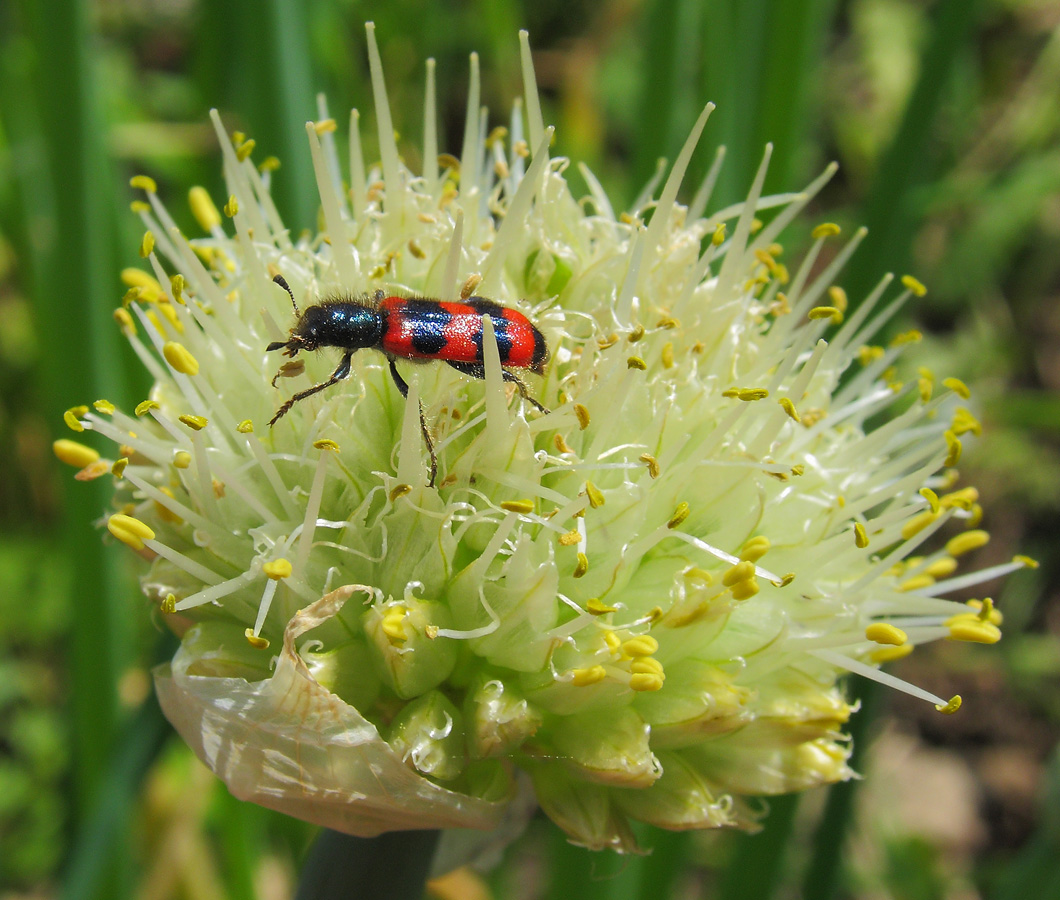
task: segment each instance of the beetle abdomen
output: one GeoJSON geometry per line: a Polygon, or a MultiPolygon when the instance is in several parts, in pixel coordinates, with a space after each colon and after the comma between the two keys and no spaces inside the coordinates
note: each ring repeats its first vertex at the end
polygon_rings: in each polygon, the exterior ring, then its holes
{"type": "Polygon", "coordinates": [[[381,343],[382,350],[397,356],[412,359],[440,359],[453,362],[482,363],[483,316],[489,316],[492,322],[502,365],[539,371],[547,358],[547,350],[543,336],[527,318],[517,311],[484,298],[472,297],[465,303],[437,301],[418,298],[387,297],[379,304],[379,311],[385,318],[386,324],[381,343]]]}

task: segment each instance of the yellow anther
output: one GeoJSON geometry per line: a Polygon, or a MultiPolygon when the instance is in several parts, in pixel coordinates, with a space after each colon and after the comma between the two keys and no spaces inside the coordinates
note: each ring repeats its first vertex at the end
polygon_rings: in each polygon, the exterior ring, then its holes
{"type": "Polygon", "coordinates": [[[608,630],[603,635],[605,643],[611,652],[617,654],[620,650],[622,641],[614,631],[608,630]]]}
{"type": "Polygon", "coordinates": [[[777,587],[785,587],[793,582],[796,576],[795,573],[787,573],[781,576],[780,581],[770,582],[777,587]]]}
{"type": "Polygon", "coordinates": [[[675,363],[673,342],[666,342],[663,347],[661,353],[661,363],[664,369],[668,369],[673,368],[675,363]]]}
{"type": "Polygon", "coordinates": [[[141,200],[132,200],[129,205],[131,211],[137,214],[139,214],[151,211],[151,207],[149,203],[141,200]]]}
{"type": "Polygon", "coordinates": [[[690,508],[688,502],[682,501],[677,506],[674,513],[667,523],[667,529],[677,529],[690,515],[690,508]]]}
{"type": "Polygon", "coordinates": [[[130,313],[126,309],[118,307],[113,313],[113,319],[117,322],[123,333],[127,336],[134,336],[137,332],[136,326],[130,313]]]}
{"type": "Polygon", "coordinates": [[[338,444],[334,440],[328,439],[319,439],[313,443],[313,448],[320,450],[325,450],[335,452],[339,452],[340,448],[338,444]]]}
{"type": "Polygon", "coordinates": [[[579,552],[577,555],[577,563],[573,573],[573,578],[578,578],[582,577],[587,573],[588,565],[588,561],[587,556],[583,553],[579,552]]]}
{"type": "Polygon", "coordinates": [[[79,420],[79,415],[84,415],[88,408],[83,406],[84,412],[76,412],[83,407],[75,407],[64,412],[63,419],[68,428],[75,432],[82,433],[85,429],[79,420]]]}
{"type": "Polygon", "coordinates": [[[641,340],[645,333],[644,326],[638,323],[632,330],[627,337],[627,341],[630,343],[635,343],[641,340]]]}
{"type": "Polygon", "coordinates": [[[723,397],[731,399],[738,399],[742,401],[749,402],[765,399],[769,394],[768,389],[764,388],[731,388],[722,392],[723,397]]]}
{"type": "Polygon", "coordinates": [[[663,314],[658,321],[656,327],[660,329],[672,329],[677,327],[681,324],[678,320],[668,315],[663,314]]]}
{"type": "Polygon", "coordinates": [[[210,232],[221,224],[221,215],[206,189],[201,186],[194,186],[189,191],[188,199],[191,212],[202,230],[206,232],[210,232]]]}
{"type": "Polygon", "coordinates": [[[521,499],[523,500],[503,501],[498,505],[506,511],[521,514],[529,514],[533,512],[535,505],[533,501],[528,499],[521,499]]]}
{"type": "Polygon", "coordinates": [[[989,622],[980,620],[975,614],[964,614],[953,617],[946,624],[949,631],[948,639],[953,640],[967,642],[989,644],[997,643],[1001,637],[1001,631],[997,626],[989,622]]]}
{"type": "Polygon", "coordinates": [[[168,593],[165,598],[160,604],[160,611],[164,614],[172,614],[176,612],[176,605],[177,599],[173,593],[168,593]]]}
{"type": "Polygon", "coordinates": [[[233,218],[238,214],[239,208],[239,204],[235,195],[230,195],[228,200],[223,208],[224,215],[229,218],[233,218]]]}
{"type": "Polygon", "coordinates": [[[922,375],[918,380],[918,394],[922,402],[927,403],[932,397],[934,386],[933,380],[922,375]]]}
{"type": "Polygon", "coordinates": [[[426,259],[426,254],[415,239],[410,239],[406,245],[411,255],[416,259],[421,260],[426,259]]]}
{"type": "Polygon", "coordinates": [[[151,410],[161,408],[159,403],[153,400],[149,399],[142,401],[133,409],[136,416],[141,417],[147,414],[151,410]]]}
{"type": "Polygon", "coordinates": [[[237,432],[243,434],[253,433],[254,429],[253,422],[249,419],[244,419],[236,427],[237,432]]]}
{"type": "Polygon", "coordinates": [[[78,471],[74,476],[77,481],[92,481],[107,474],[111,468],[109,462],[101,459],[90,463],[78,471]]]}
{"type": "Polygon", "coordinates": [[[571,546],[580,542],[581,536],[577,530],[572,530],[560,536],[558,540],[561,546],[571,546]]]}
{"type": "Polygon", "coordinates": [[[607,349],[619,342],[618,334],[612,332],[608,336],[597,339],[597,343],[600,350],[607,349]]]}
{"type": "Polygon", "coordinates": [[[951,425],[951,429],[954,434],[958,436],[965,433],[970,432],[976,435],[980,435],[982,430],[981,424],[969,410],[963,407],[958,407],[955,412],[951,425]]]}
{"type": "MultiPolygon", "coordinates": [[[[166,300],[158,304],[156,308],[165,318],[177,333],[183,333],[184,327],[172,304],[166,300]]],[[[147,315],[151,316],[150,311],[147,315]]]]}
{"type": "Polygon", "coordinates": [[[461,287],[460,296],[461,300],[466,300],[470,298],[483,280],[482,274],[477,272],[469,275],[461,287]]]}
{"type": "Polygon", "coordinates": [[[904,524],[901,531],[901,535],[903,539],[908,540],[937,520],[939,514],[929,510],[925,510],[915,515],[904,524]]]}
{"type": "Polygon", "coordinates": [[[131,187],[143,190],[148,193],[157,193],[157,185],[152,177],[145,175],[136,175],[131,178],[129,183],[131,187]]]}
{"type": "Polygon", "coordinates": [[[797,423],[800,423],[800,417],[792,400],[787,397],[782,397],[778,399],[779,406],[781,406],[787,415],[797,423]]]}
{"type": "Polygon", "coordinates": [[[185,280],[182,274],[178,273],[171,276],[170,281],[171,294],[175,302],[181,305],[185,304],[183,293],[185,285],[185,280]]]}
{"type": "Polygon", "coordinates": [[[960,459],[962,448],[962,443],[951,430],[946,430],[944,434],[948,450],[947,455],[944,461],[944,465],[948,467],[956,466],[960,459]]]}
{"type": "Polygon", "coordinates": [[[164,296],[161,284],[149,273],[135,267],[129,267],[122,270],[120,274],[120,279],[127,287],[139,287],[143,294],[143,299],[149,302],[156,302],[164,296]]]}
{"type": "Polygon", "coordinates": [[[705,585],[713,584],[714,580],[713,574],[699,567],[691,566],[682,572],[683,577],[689,580],[693,580],[698,581],[705,585]]]}
{"type": "Polygon", "coordinates": [[[657,459],[649,454],[646,453],[639,456],[639,461],[647,465],[650,477],[653,479],[658,477],[660,470],[657,459]]]}
{"type": "Polygon", "coordinates": [[[319,136],[329,133],[333,133],[337,131],[337,124],[335,118],[329,118],[314,122],[314,130],[317,134],[319,136]]]}
{"type": "Polygon", "coordinates": [[[192,461],[192,457],[191,453],[185,450],[177,450],[173,455],[173,464],[175,468],[183,470],[189,468],[192,461]]]}
{"type": "Polygon", "coordinates": [[[968,517],[965,522],[965,527],[969,529],[974,529],[981,523],[983,516],[983,508],[979,503],[973,504],[968,517]]]}
{"type": "Polygon", "coordinates": [[[585,668],[576,668],[571,671],[572,678],[571,683],[575,686],[587,686],[601,682],[607,677],[606,671],[602,665],[595,665],[585,668]]]}
{"type": "Polygon", "coordinates": [[[659,647],[658,641],[653,637],[649,635],[638,635],[622,642],[621,647],[622,652],[631,658],[652,656],[658,651],[659,647]]]}
{"type": "Polygon", "coordinates": [[[884,348],[876,345],[864,345],[858,349],[856,354],[859,362],[862,366],[866,366],[879,359],[883,356],[885,352],[884,348]]]}
{"type": "Polygon", "coordinates": [[[579,403],[575,403],[573,407],[574,412],[578,421],[580,430],[585,430],[588,426],[590,422],[590,415],[588,409],[583,405],[579,403]]]}
{"type": "Polygon", "coordinates": [[[553,437],[553,443],[559,453],[569,453],[573,452],[572,448],[567,444],[562,434],[555,433],[553,437]]]}
{"type": "Polygon", "coordinates": [[[590,481],[585,481],[585,489],[591,508],[601,508],[605,503],[605,498],[602,492],[590,481]]]}
{"type": "Polygon", "coordinates": [[[844,289],[836,284],[828,288],[827,292],[832,303],[832,305],[840,311],[845,313],[849,305],[847,295],[844,289]]]}
{"type": "Polygon", "coordinates": [[[741,601],[746,600],[758,593],[760,589],[759,583],[756,578],[751,578],[738,582],[730,587],[731,593],[734,599],[741,601]]]}
{"type": "Polygon", "coordinates": [[[775,270],[777,266],[776,262],[765,248],[754,250],[754,255],[756,260],[767,268],[768,271],[772,274],[775,270]]]}
{"type": "Polygon", "coordinates": [[[400,643],[408,639],[404,626],[404,620],[407,614],[405,606],[398,605],[389,608],[383,615],[381,623],[381,629],[391,643],[400,643]]]}
{"type": "Polygon", "coordinates": [[[812,320],[829,319],[836,323],[842,322],[843,314],[839,309],[833,306],[818,306],[810,310],[807,317],[812,320]]]}
{"type": "Polygon", "coordinates": [[[960,708],[962,704],[962,699],[960,695],[955,695],[944,705],[935,705],[936,710],[943,714],[950,715],[956,713],[960,708]]]}
{"type": "Polygon", "coordinates": [[[979,492],[973,485],[944,495],[940,498],[940,505],[944,508],[959,508],[970,511],[979,499],[979,492]]]}
{"type": "Polygon", "coordinates": [[[975,599],[968,600],[967,605],[976,611],[977,618],[981,621],[988,622],[996,626],[1000,626],[1003,622],[1003,615],[994,605],[992,598],[987,597],[981,600],[975,599]]]}
{"type": "Polygon", "coordinates": [[[904,658],[912,653],[914,645],[908,642],[903,644],[895,646],[881,646],[873,650],[869,655],[870,661],[879,664],[895,661],[904,658]]]}
{"type": "Polygon", "coordinates": [[[928,289],[917,279],[911,275],[903,275],[900,280],[903,286],[905,287],[917,297],[922,297],[926,295],[928,289]]]}
{"type": "Polygon", "coordinates": [[[865,637],[870,641],[881,644],[900,646],[908,642],[908,636],[905,631],[888,623],[876,622],[868,626],[865,631],[865,637]]]}
{"type": "Polygon", "coordinates": [[[741,560],[746,561],[755,562],[764,556],[771,549],[771,543],[768,537],[762,535],[758,535],[748,540],[743,546],[739,555],[741,560]]]}
{"type": "Polygon", "coordinates": [[[293,568],[291,562],[285,558],[278,558],[268,561],[263,565],[262,570],[267,577],[273,580],[281,580],[288,577],[292,574],[293,568]]]}
{"type": "Polygon", "coordinates": [[[970,399],[970,390],[962,380],[955,377],[947,377],[942,380],[943,385],[958,395],[963,399],[970,399]]]}
{"type": "Polygon", "coordinates": [[[833,236],[837,236],[841,233],[841,229],[839,225],[831,222],[826,222],[818,225],[812,230],[811,235],[814,240],[821,240],[833,236]]]}
{"type": "Polygon", "coordinates": [[[486,139],[485,143],[486,147],[492,149],[497,142],[503,142],[508,134],[508,129],[503,126],[495,126],[490,132],[486,139]]]}
{"type": "Polygon", "coordinates": [[[929,507],[932,513],[938,513],[940,508],[939,498],[935,492],[929,488],[925,487],[920,489],[918,493],[928,501],[929,507]]]}
{"type": "Polygon", "coordinates": [[[945,546],[946,553],[953,557],[958,557],[984,546],[990,541],[990,534],[984,530],[969,530],[950,539],[945,546]]]}
{"type": "Polygon", "coordinates": [[[864,549],[868,547],[869,543],[869,538],[866,530],[863,524],[859,522],[854,524],[855,545],[860,549],[864,549]]]}
{"type": "Polygon", "coordinates": [[[1013,557],[1013,562],[1021,564],[1027,568],[1035,569],[1039,568],[1040,564],[1038,561],[1033,558],[1026,555],[1018,554],[1013,557]]]}
{"type": "Polygon", "coordinates": [[[651,656],[644,656],[634,659],[631,663],[629,668],[631,673],[638,674],[654,674],[660,676],[664,676],[664,668],[661,662],[651,656]]]}
{"type": "Polygon", "coordinates": [[[241,162],[249,158],[253,151],[256,145],[256,141],[253,139],[247,139],[236,148],[237,159],[241,162]]]}
{"type": "Polygon", "coordinates": [[[957,560],[951,557],[944,556],[925,567],[924,573],[936,579],[946,577],[953,573],[958,567],[957,560]]]}
{"type": "Polygon", "coordinates": [[[152,254],[155,244],[155,239],[153,234],[151,231],[147,231],[143,236],[139,250],[139,255],[143,258],[147,258],[152,254]]]}
{"type": "Polygon", "coordinates": [[[261,650],[266,649],[271,645],[268,639],[254,633],[253,629],[249,627],[245,629],[245,636],[247,641],[253,648],[261,650]]]}
{"type": "Polygon", "coordinates": [[[135,550],[139,551],[145,548],[144,541],[154,539],[155,535],[154,531],[142,521],[129,515],[115,514],[108,519],[107,527],[112,535],[135,550]]]}
{"type": "Polygon", "coordinates": [[[590,598],[585,605],[586,611],[593,615],[602,615],[617,611],[617,607],[613,607],[605,604],[598,598],[590,598]]]}
{"type": "Polygon", "coordinates": [[[726,237],[726,223],[719,223],[715,228],[711,240],[713,246],[718,246],[722,244],[726,237]]]}
{"type": "Polygon", "coordinates": [[[407,484],[398,484],[390,491],[389,496],[390,501],[393,502],[402,497],[412,492],[412,487],[407,484]]]}
{"type": "Polygon", "coordinates": [[[754,563],[748,560],[743,560],[730,568],[725,572],[722,578],[722,582],[725,586],[730,587],[740,582],[754,577],[755,573],[755,568],[754,563]]]}
{"type": "Polygon", "coordinates": [[[258,170],[263,174],[277,170],[281,167],[281,162],[279,158],[273,155],[270,155],[263,160],[258,166],[258,170]]]}
{"type": "Polygon", "coordinates": [[[207,417],[189,414],[185,414],[178,417],[178,421],[194,431],[200,431],[206,427],[209,423],[207,417]]]}
{"type": "Polygon", "coordinates": [[[629,685],[632,690],[639,692],[649,692],[661,690],[664,685],[665,677],[654,673],[638,673],[631,675],[629,685]]]}
{"type": "Polygon", "coordinates": [[[180,342],[170,341],[163,346],[163,355],[171,367],[184,375],[193,376],[197,375],[199,371],[199,364],[196,358],[180,342]]]}
{"type": "Polygon", "coordinates": [[[53,442],[53,452],[60,461],[75,468],[81,469],[99,460],[100,454],[94,449],[76,441],[68,439],[60,439],[53,442]]]}
{"type": "Polygon", "coordinates": [[[643,359],[637,356],[630,356],[627,360],[627,368],[632,369],[637,369],[642,371],[646,370],[647,366],[643,359]]]}
{"type": "Polygon", "coordinates": [[[121,457],[114,462],[111,468],[112,474],[117,478],[121,478],[129,462],[128,457],[121,457]]]}
{"type": "Polygon", "coordinates": [[[890,342],[891,346],[899,346],[917,343],[923,340],[923,333],[916,329],[912,329],[895,335],[890,342]]]}

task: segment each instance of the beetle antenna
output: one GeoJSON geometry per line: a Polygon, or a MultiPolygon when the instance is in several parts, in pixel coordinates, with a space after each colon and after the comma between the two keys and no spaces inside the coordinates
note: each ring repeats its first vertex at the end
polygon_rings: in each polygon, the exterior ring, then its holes
{"type": "Polygon", "coordinates": [[[301,318],[301,314],[298,308],[292,289],[282,275],[278,274],[273,277],[273,282],[280,286],[287,292],[290,297],[296,318],[301,318]]]}

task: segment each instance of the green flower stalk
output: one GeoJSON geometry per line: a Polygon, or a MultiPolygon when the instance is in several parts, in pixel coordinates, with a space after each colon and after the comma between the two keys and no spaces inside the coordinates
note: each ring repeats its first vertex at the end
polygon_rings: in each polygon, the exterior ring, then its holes
{"type": "Polygon", "coordinates": [[[954,490],[962,439],[977,428],[963,383],[922,370],[916,382],[898,383],[894,365],[911,333],[878,347],[871,341],[920,284],[887,276],[850,316],[837,277],[864,233],[823,254],[840,229],[819,224],[807,255],[789,270],[778,236],[834,173],[831,166],[802,193],[761,196],[769,148],[744,203],[706,213],[721,155],[688,207],[676,203],[683,175],[712,107],[705,108],[661,189],[653,182],[628,214],[618,215],[588,169],[589,196],[575,197],[542,119],[526,35],[521,35],[526,107],[516,101],[508,128],[488,128],[474,59],[461,159],[437,156],[432,61],[428,61],[423,172],[412,173],[396,145],[372,26],[367,28],[381,161],[366,166],[355,110],[350,117],[348,169],[344,171],[327,109],[307,129],[321,202],[320,234],[290,235],[269,198],[273,161],[252,164],[253,141],[226,133],[214,112],[229,195],[221,213],[200,187],[189,198],[204,237],[181,235],[148,178],[136,178],[147,268],[123,273],[129,290],[114,317],[155,381],[150,397],[129,413],[104,400],[69,410],[67,424],[111,440],[120,449],[108,460],[77,441],[57,441],[55,452],[84,478],[114,475],[117,508],[108,530],[149,562],[142,587],[183,640],[171,664],[155,674],[160,703],[178,731],[235,795],[356,836],[408,828],[497,828],[528,791],[576,844],[633,851],[632,819],[671,829],[755,826],[757,798],[851,778],[843,726],[852,712],[837,679],[853,671],[953,710],[959,706],[882,672],[879,666],[937,638],[995,642],[1000,618],[989,598],[968,606],[943,596],[1029,564],[1028,560],[957,575],[958,557],[986,542],[974,488],[954,490]],[[302,310],[324,298],[369,296],[485,297],[524,313],[544,332],[552,355],[543,376],[526,375],[544,414],[504,380],[494,328],[485,322],[481,381],[439,364],[396,363],[411,387],[403,400],[379,351],[359,350],[346,380],[297,403],[271,429],[267,424],[286,399],[331,375],[340,353],[323,349],[281,365],[265,346],[285,340],[296,319],[276,275],[284,276],[302,310]],[[436,485],[429,486],[420,404],[440,463],[436,485]]]}

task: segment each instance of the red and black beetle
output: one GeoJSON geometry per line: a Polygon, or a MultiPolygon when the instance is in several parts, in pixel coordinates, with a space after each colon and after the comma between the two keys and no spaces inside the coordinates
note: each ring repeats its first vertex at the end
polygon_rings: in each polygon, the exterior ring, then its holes
{"type": "MultiPolygon", "coordinates": [[[[288,340],[269,343],[267,351],[282,349],[287,357],[328,347],[343,350],[342,361],[327,380],[295,394],[279,408],[268,425],[272,426],[296,403],[344,379],[350,374],[352,353],[365,348],[377,348],[389,359],[389,371],[403,398],[408,396],[408,385],[396,370],[396,357],[417,361],[441,360],[469,377],[484,378],[483,347],[484,318],[490,317],[502,365],[541,374],[549,353],[542,333],[522,313],[482,297],[471,297],[461,303],[377,294],[373,304],[347,299],[326,299],[299,312],[291,287],[280,274],[272,279],[289,293],[297,319],[288,340]]],[[[514,384],[524,398],[544,414],[549,411],[534,399],[518,376],[504,367],[503,380],[514,384]]],[[[437,461],[421,408],[421,428],[431,459],[431,486],[436,475],[437,461]]]]}

